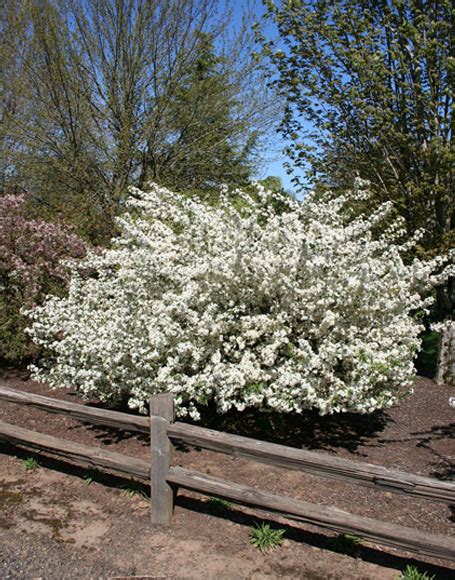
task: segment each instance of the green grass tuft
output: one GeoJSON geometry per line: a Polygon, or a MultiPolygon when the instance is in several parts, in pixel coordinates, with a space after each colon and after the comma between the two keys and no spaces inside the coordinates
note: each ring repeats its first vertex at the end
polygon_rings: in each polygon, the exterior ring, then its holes
{"type": "Polygon", "coordinates": [[[430,577],[426,572],[420,572],[417,567],[408,565],[402,574],[401,580],[432,580],[436,577],[434,575],[430,577]]]}
{"type": "Polygon", "coordinates": [[[354,535],[348,534],[339,534],[335,537],[331,538],[327,541],[327,548],[336,552],[354,556],[358,555],[362,542],[361,538],[354,535]]]}
{"type": "Polygon", "coordinates": [[[120,486],[126,496],[130,498],[136,497],[140,497],[145,499],[149,498],[142,484],[134,481],[131,481],[120,486]]]}
{"type": "Polygon", "coordinates": [[[210,497],[209,501],[212,507],[216,509],[223,510],[228,510],[232,509],[233,504],[229,501],[221,498],[215,497],[210,497]]]}
{"type": "Polygon", "coordinates": [[[94,482],[99,483],[103,481],[104,477],[102,473],[98,470],[96,469],[89,469],[83,477],[85,485],[89,485],[94,482]]]}
{"type": "Polygon", "coordinates": [[[261,524],[257,524],[250,530],[250,543],[258,548],[263,553],[267,550],[276,549],[282,542],[285,531],[284,529],[275,529],[263,522],[261,524]]]}
{"type": "Polygon", "coordinates": [[[28,458],[23,460],[23,464],[26,470],[28,470],[28,471],[37,469],[41,466],[38,460],[32,457],[28,458]]]}

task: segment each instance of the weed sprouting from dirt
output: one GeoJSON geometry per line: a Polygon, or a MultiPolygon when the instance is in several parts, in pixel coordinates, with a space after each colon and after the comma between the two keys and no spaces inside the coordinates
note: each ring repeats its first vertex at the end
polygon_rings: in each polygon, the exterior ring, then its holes
{"type": "Polygon", "coordinates": [[[32,457],[30,457],[23,460],[23,464],[26,470],[30,471],[33,470],[37,469],[41,466],[38,460],[32,457]]]}
{"type": "Polygon", "coordinates": [[[215,497],[210,497],[209,500],[211,507],[217,511],[221,511],[228,510],[232,509],[233,505],[230,501],[221,498],[215,497]]]}
{"type": "Polygon", "coordinates": [[[89,469],[83,477],[85,485],[89,485],[95,482],[97,483],[101,483],[104,479],[104,477],[102,473],[98,470],[94,469],[89,469]]]}
{"type": "Polygon", "coordinates": [[[327,548],[336,552],[346,554],[352,556],[356,556],[359,554],[362,543],[361,538],[351,534],[341,534],[329,539],[326,544],[327,548]]]}
{"type": "Polygon", "coordinates": [[[145,499],[149,498],[144,488],[143,484],[133,481],[131,481],[120,486],[126,496],[130,498],[139,497],[145,499]]]}
{"type": "Polygon", "coordinates": [[[261,524],[257,524],[250,530],[250,543],[258,548],[263,553],[268,550],[278,547],[282,542],[285,531],[284,529],[275,529],[263,522],[261,524]]]}
{"type": "Polygon", "coordinates": [[[429,576],[426,571],[420,572],[416,566],[408,565],[401,575],[400,580],[433,580],[436,576],[429,576]]]}

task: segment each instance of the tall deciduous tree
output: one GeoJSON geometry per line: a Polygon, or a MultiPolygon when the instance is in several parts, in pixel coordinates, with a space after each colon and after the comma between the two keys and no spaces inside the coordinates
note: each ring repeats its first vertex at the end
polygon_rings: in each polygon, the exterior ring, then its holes
{"type": "MultiPolygon", "coordinates": [[[[127,185],[132,184],[143,186],[146,180],[155,178],[177,187],[181,178],[178,172],[184,151],[197,172],[204,166],[216,186],[222,181],[235,182],[229,163],[224,171],[219,158],[220,141],[229,144],[230,151],[246,151],[243,144],[263,132],[272,115],[267,115],[269,102],[257,88],[261,82],[259,73],[247,57],[251,34],[246,25],[234,31],[229,25],[231,14],[218,0],[72,0],[11,0],[12,8],[3,19],[15,31],[14,58],[19,73],[15,97],[21,100],[18,116],[8,126],[4,123],[6,139],[18,143],[11,164],[19,186],[34,193],[38,213],[48,206],[47,218],[59,213],[96,241],[112,235],[112,218],[122,205],[127,185]],[[207,55],[207,48],[201,38],[210,34],[213,56],[219,66],[206,71],[206,78],[197,83],[193,73],[207,55]],[[183,131],[185,139],[176,144],[186,118],[198,119],[197,130],[183,131]],[[225,118],[224,132],[215,139],[212,119],[225,118]],[[21,25],[12,27],[14,11],[21,14],[21,25]],[[197,96],[203,89],[208,91],[201,100],[197,96]]],[[[252,156],[245,155],[239,170],[246,171],[252,156]]],[[[9,84],[14,75],[6,73],[4,83],[9,84]]],[[[221,130],[221,122],[217,121],[217,131],[221,130]]]]}
{"type": "Polygon", "coordinates": [[[23,20],[19,3],[15,0],[0,0],[0,196],[8,192],[14,191],[15,187],[13,154],[18,144],[13,129],[13,125],[19,114],[21,89],[19,81],[21,70],[20,60],[18,56],[22,48],[19,40],[23,26],[23,20]]]}
{"type": "MultiPolygon", "coordinates": [[[[349,176],[354,172],[371,181],[375,203],[391,199],[405,221],[410,235],[420,228],[424,233],[420,252],[431,255],[443,253],[454,247],[455,185],[454,175],[455,161],[454,133],[455,123],[455,6],[453,0],[285,0],[278,6],[273,1],[266,0],[269,15],[278,27],[278,38],[272,41],[262,40],[277,74],[275,81],[287,98],[287,108],[281,127],[282,132],[290,141],[289,152],[298,167],[308,169],[316,179],[332,188],[344,187],[349,176]]],[[[455,306],[455,286],[453,279],[438,294],[438,317],[451,319],[455,306]]]]}

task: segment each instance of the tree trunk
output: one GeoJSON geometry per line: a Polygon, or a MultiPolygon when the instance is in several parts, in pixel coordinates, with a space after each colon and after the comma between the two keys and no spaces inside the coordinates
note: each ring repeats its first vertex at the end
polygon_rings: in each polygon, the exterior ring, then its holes
{"type": "Polygon", "coordinates": [[[441,332],[438,360],[438,367],[436,379],[437,383],[440,384],[455,385],[455,322],[452,320],[447,320],[441,332]]]}

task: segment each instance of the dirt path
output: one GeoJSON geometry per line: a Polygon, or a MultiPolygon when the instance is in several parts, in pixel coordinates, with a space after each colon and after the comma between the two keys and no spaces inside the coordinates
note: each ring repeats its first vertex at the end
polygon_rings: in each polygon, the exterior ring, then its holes
{"type": "MultiPolygon", "coordinates": [[[[409,562],[442,578],[453,578],[455,573],[446,562],[416,560],[412,555],[367,544],[361,548],[357,558],[328,549],[329,534],[317,529],[274,519],[278,526],[286,530],[284,544],[277,549],[263,555],[249,543],[250,527],[268,516],[235,506],[228,510],[207,499],[180,492],[173,522],[169,528],[153,528],[149,521],[148,500],[136,494],[130,497],[132,490],[127,481],[109,476],[99,483],[93,473],[40,456],[41,467],[27,471],[24,460],[34,454],[0,443],[0,578],[110,578],[121,576],[147,576],[155,578],[245,578],[396,579],[409,562]]],[[[431,381],[419,380],[415,395],[385,416],[348,423],[345,419],[328,425],[313,416],[301,419],[305,423],[300,429],[291,421],[278,429],[270,423],[269,439],[300,445],[409,471],[448,479],[453,476],[455,412],[446,405],[450,389],[434,385],[431,381]]],[[[218,476],[288,495],[444,535],[454,535],[454,511],[443,504],[415,500],[340,483],[193,449],[182,449],[176,453],[175,463],[218,476]]],[[[148,457],[147,440],[105,429],[91,427],[54,415],[0,402],[0,419],[86,444],[102,446],[137,457],[148,457]]],[[[12,376],[4,378],[7,386],[73,400],[74,396],[66,392],[49,393],[44,386],[12,376]]],[[[236,418],[236,430],[247,429],[252,418],[244,417],[245,426],[236,418]]],[[[229,429],[229,417],[218,428],[229,429]]]]}
{"type": "Polygon", "coordinates": [[[122,490],[109,488],[97,483],[86,485],[80,477],[42,468],[27,472],[20,460],[14,457],[6,457],[2,464],[3,508],[0,538],[2,545],[0,572],[1,578],[76,578],[144,575],[167,578],[297,578],[397,578],[396,572],[356,559],[290,540],[274,552],[262,555],[248,543],[248,527],[241,523],[178,507],[172,527],[165,530],[152,528],[149,523],[148,501],[139,497],[129,498],[122,490]]]}

